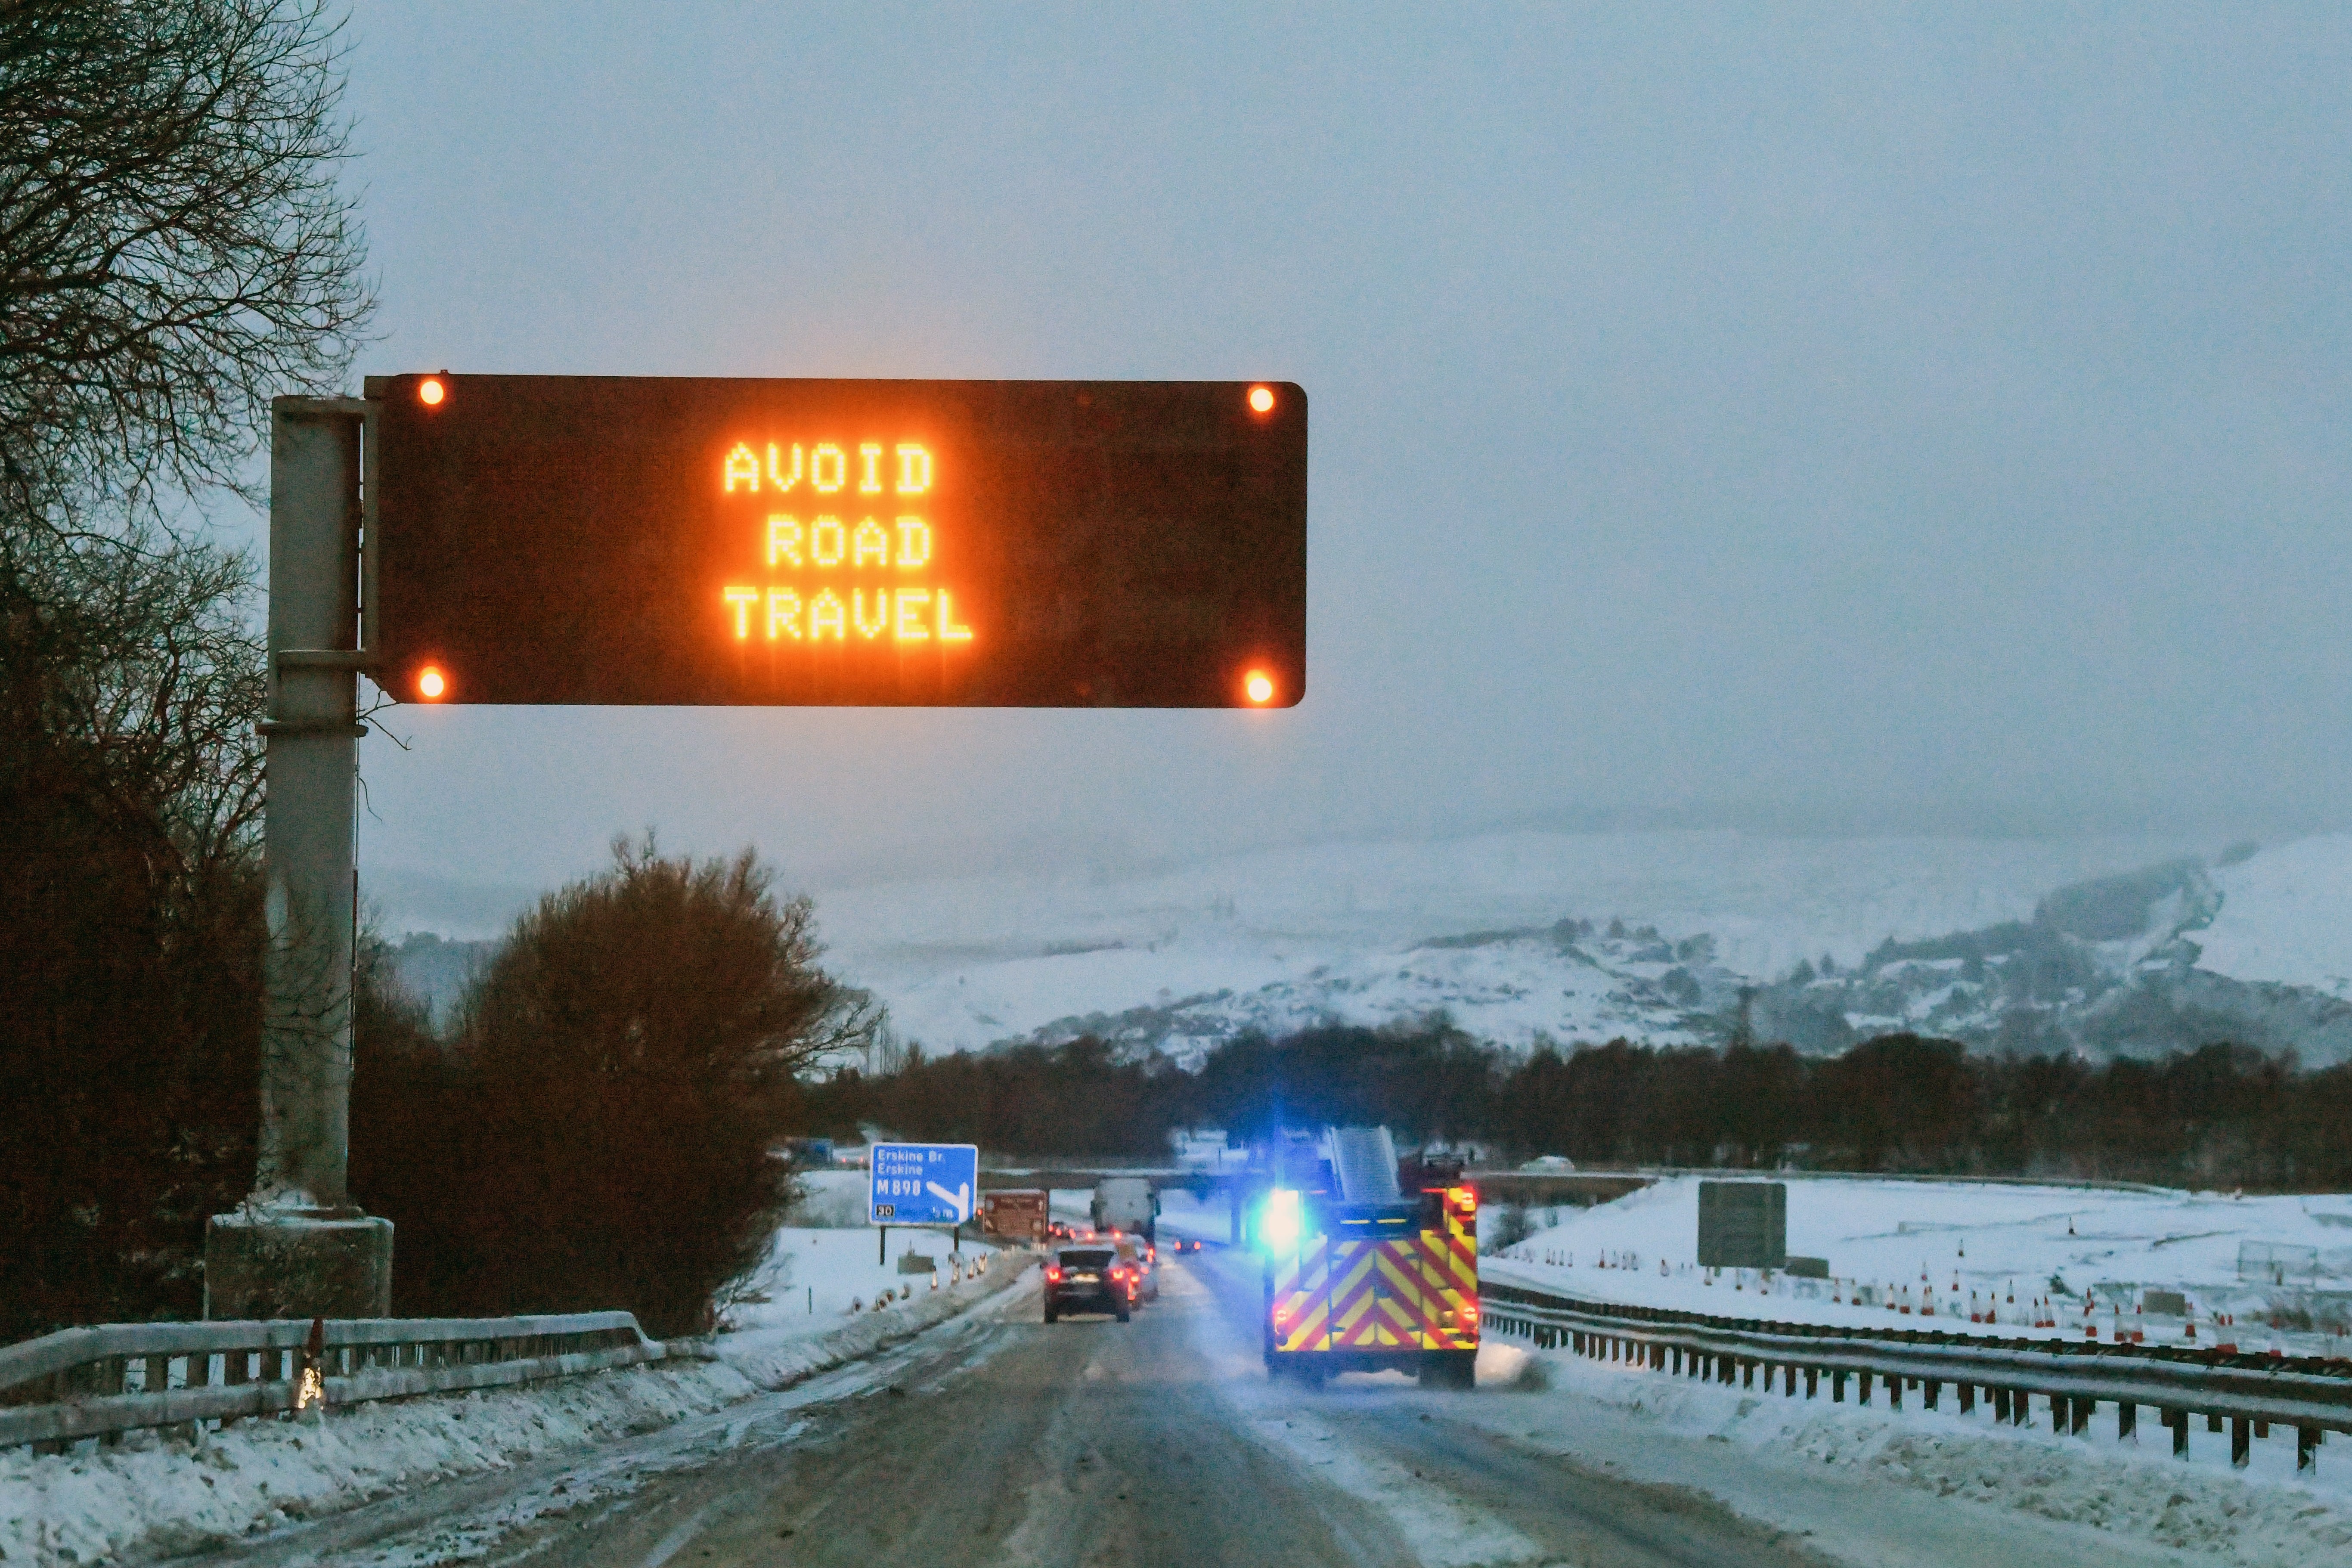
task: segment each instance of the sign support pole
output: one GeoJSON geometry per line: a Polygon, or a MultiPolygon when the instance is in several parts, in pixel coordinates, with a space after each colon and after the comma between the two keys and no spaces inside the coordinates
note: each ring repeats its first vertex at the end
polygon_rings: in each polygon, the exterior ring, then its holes
{"type": "Polygon", "coordinates": [[[393,1226],[351,1204],[346,1187],[356,883],[353,837],[358,673],[368,661],[359,637],[365,585],[360,570],[362,436],[375,406],[363,400],[281,397],[273,400],[268,658],[264,839],[267,932],[256,1187],[236,1212],[213,1216],[207,1227],[205,1311],[208,1320],[389,1316],[393,1226]]]}

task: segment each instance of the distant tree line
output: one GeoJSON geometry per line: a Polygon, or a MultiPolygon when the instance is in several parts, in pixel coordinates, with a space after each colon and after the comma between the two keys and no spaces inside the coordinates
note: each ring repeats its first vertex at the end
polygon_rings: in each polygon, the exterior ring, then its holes
{"type": "Polygon", "coordinates": [[[1476,1142],[1518,1157],[1559,1153],[1585,1165],[1649,1164],[2048,1176],[2261,1188],[2352,1186],[2352,1065],[2302,1072],[2291,1058],[2221,1043],[2150,1061],[1970,1054],[1960,1043],[1898,1033],[1831,1057],[1803,1057],[1785,1046],[1652,1047],[1624,1042],[1507,1054],[1441,1025],[1402,1028],[1317,1027],[1278,1039],[1248,1034],[1214,1048],[1196,1074],[1161,1058],[1123,1062],[1097,1039],[910,1061],[887,1075],[845,1072],[805,1089],[802,1113],[811,1129],[847,1135],[868,1124],[916,1138],[970,1142],[1013,1155],[1159,1155],[1179,1128],[1217,1128],[1248,1140],[1279,1124],[1383,1123],[1405,1142],[1476,1142]]]}

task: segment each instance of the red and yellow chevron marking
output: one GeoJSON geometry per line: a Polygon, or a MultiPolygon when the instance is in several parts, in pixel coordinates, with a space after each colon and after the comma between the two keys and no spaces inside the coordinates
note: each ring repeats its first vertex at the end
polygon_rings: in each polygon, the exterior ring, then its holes
{"type": "Polygon", "coordinates": [[[1318,1351],[1329,1348],[1326,1287],[1328,1238],[1318,1236],[1302,1238],[1298,1250],[1276,1259],[1273,1295],[1274,1337],[1277,1350],[1284,1352],[1318,1351]]]}
{"type": "Polygon", "coordinates": [[[1372,1349],[1418,1348],[1425,1342],[1427,1290],[1420,1258],[1421,1244],[1417,1235],[1378,1241],[1334,1242],[1329,1301],[1333,1349],[1372,1349]]]}
{"type": "Polygon", "coordinates": [[[1318,1236],[1302,1237],[1298,1250],[1274,1260],[1272,1281],[1272,1340],[1277,1352],[1474,1349],[1478,1343],[1475,1213],[1464,1214],[1449,1200],[1442,1226],[1379,1240],[1318,1236]]]}
{"type": "Polygon", "coordinates": [[[1475,1348],[1478,1342],[1478,1327],[1475,1316],[1477,1288],[1475,1214],[1464,1215],[1449,1201],[1444,1206],[1444,1226],[1421,1233],[1418,1263],[1424,1284],[1423,1309],[1424,1348],[1448,1350],[1475,1348]],[[1465,1321],[1465,1308],[1472,1316],[1465,1321]]]}
{"type": "Polygon", "coordinates": [[[1374,1349],[1379,1344],[1377,1321],[1373,1310],[1375,1245],[1367,1242],[1339,1241],[1333,1244],[1329,1296],[1333,1349],[1374,1349]]]}

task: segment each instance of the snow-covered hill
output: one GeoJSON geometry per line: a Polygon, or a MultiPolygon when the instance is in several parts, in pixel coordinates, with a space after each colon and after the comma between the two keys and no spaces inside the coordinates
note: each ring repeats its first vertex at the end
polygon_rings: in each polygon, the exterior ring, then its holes
{"type": "MultiPolygon", "coordinates": [[[[1440,842],[1332,844],[1222,858],[1129,875],[977,875],[815,889],[835,971],[887,1002],[898,1034],[937,1051],[1094,1034],[1188,1061],[1247,1028],[1276,1034],[1326,1021],[1374,1026],[1445,1014],[1475,1037],[1514,1047],[1624,1037],[1658,1043],[1724,1039],[1740,1026],[1743,992],[1750,1034],[1824,1052],[1879,1032],[1913,1028],[1988,1046],[2149,1055],[2220,1039],[2299,1051],[2308,1064],[2352,1059],[2352,834],[2233,849],[2210,862],[2176,843],[2147,840],[1770,839],[1725,833],[1573,835],[1523,832],[1440,842]]],[[[449,978],[437,970],[411,982],[439,998],[449,978]]],[[[417,953],[449,958],[458,945],[411,942],[417,953]]]]}
{"type": "Polygon", "coordinates": [[[1755,1033],[1826,1050],[1870,1035],[1906,1028],[1998,1047],[2147,1057],[2224,1040],[2269,1050],[2294,1049],[2311,1066],[2352,1060],[2352,836],[2329,836],[2266,851],[2242,845],[2210,866],[2197,858],[2178,858],[2060,888],[2038,904],[2032,918],[1909,942],[1890,937],[1857,965],[1801,965],[1753,997],[1755,1033]]]}
{"type": "Polygon", "coordinates": [[[1188,1056],[1247,1027],[1284,1030],[1327,1018],[1373,1026],[1444,1010],[1474,1035],[1507,1044],[1630,1037],[1661,1041],[1714,1037],[1728,1028],[1741,984],[1812,959],[1855,965],[1890,934],[1911,939],[2028,918],[2053,887],[2179,852],[2179,845],[2149,840],[1773,839],[1726,833],[1567,834],[1520,832],[1442,842],[1335,844],[1223,858],[1134,876],[965,877],[818,890],[820,916],[837,971],[887,1000],[899,1032],[937,1050],[1095,1032],[1188,1056]]]}
{"type": "Polygon", "coordinates": [[[2217,868],[2211,875],[2221,904],[2211,922],[2193,933],[2199,968],[2246,983],[2271,983],[2313,989],[2338,998],[2352,999],[2352,833],[2307,837],[2217,868]]]}

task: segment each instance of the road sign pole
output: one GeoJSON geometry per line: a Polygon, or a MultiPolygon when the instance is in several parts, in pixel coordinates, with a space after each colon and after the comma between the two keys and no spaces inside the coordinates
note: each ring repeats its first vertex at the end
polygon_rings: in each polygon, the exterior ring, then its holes
{"type": "Polygon", "coordinates": [[[267,939],[256,1187],[236,1213],[214,1216],[207,1227],[205,1310],[207,1318],[367,1317],[389,1315],[392,1226],[351,1204],[346,1188],[355,893],[353,839],[357,673],[366,661],[359,642],[362,436],[372,405],[360,400],[278,397],[273,401],[265,773],[264,858],[267,939]]]}

